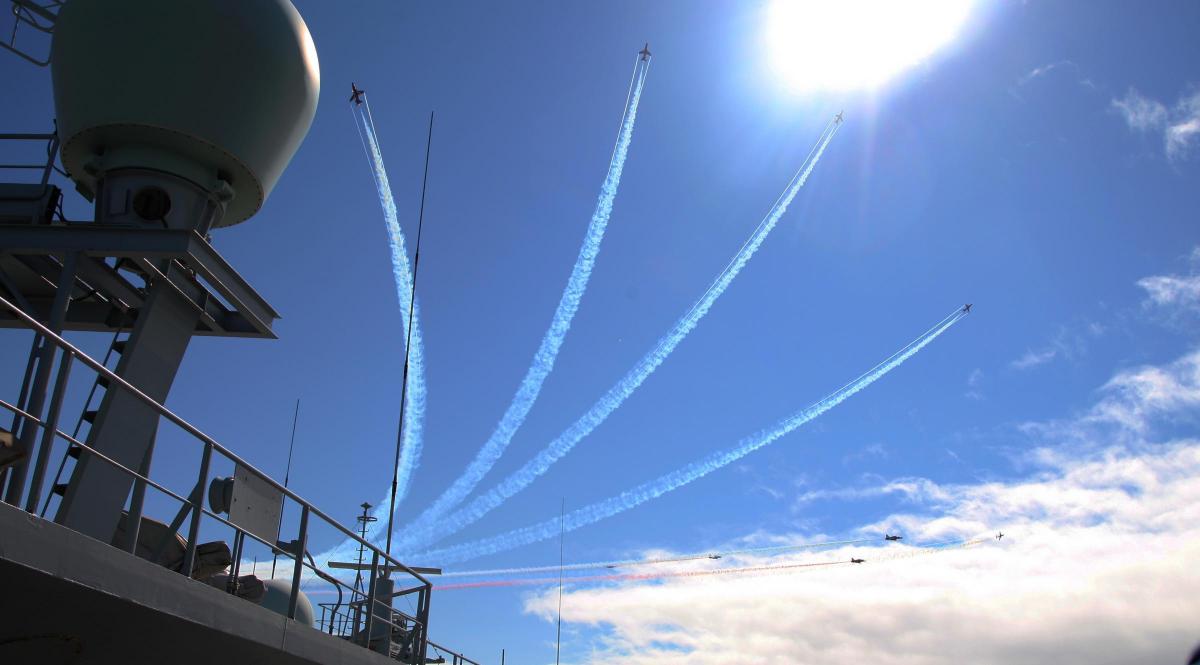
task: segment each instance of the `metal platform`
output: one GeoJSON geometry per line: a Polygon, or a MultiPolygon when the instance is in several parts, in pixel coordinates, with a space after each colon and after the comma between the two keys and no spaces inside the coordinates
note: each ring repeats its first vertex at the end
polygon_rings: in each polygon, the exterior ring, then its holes
{"type": "MultiPolygon", "coordinates": [[[[69,255],[74,255],[76,264],[71,296],[62,329],[77,331],[109,331],[131,327],[147,298],[150,284],[168,282],[200,311],[195,335],[276,338],[270,326],[280,315],[229,265],[201,235],[189,230],[123,228],[92,223],[69,222],[49,224],[0,224],[0,290],[6,291],[18,305],[44,323],[49,320],[56,291],[63,278],[69,255]]],[[[0,327],[26,327],[6,311],[0,311],[0,327]]]]}

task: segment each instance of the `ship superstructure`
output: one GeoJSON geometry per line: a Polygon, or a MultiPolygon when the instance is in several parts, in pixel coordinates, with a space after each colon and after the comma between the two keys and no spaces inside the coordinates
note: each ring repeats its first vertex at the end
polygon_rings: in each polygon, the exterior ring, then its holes
{"type": "Polygon", "coordinates": [[[30,330],[33,340],[27,351],[5,348],[25,363],[19,391],[0,400],[10,419],[0,420],[0,573],[6,602],[0,605],[0,663],[337,663],[473,661],[429,641],[431,582],[261,471],[163,405],[193,336],[272,338],[277,313],[210,244],[210,234],[249,219],[260,209],[313,122],[320,84],[317,52],[304,21],[288,0],[81,0],[64,3],[15,0],[12,11],[20,27],[49,35],[48,55],[16,50],[35,64],[49,64],[54,86],[56,126],[52,131],[0,134],[0,163],[10,146],[45,146],[46,163],[10,165],[2,174],[24,173],[0,184],[0,327],[30,330]],[[334,534],[362,547],[361,583],[311,557],[309,544],[317,533],[334,534]],[[179,487],[177,464],[168,480],[153,471],[155,449],[166,428],[177,430],[196,461],[179,487]],[[96,211],[92,220],[67,220],[62,212],[63,192],[51,180],[59,169],[96,211]],[[69,330],[108,336],[106,356],[96,359],[62,337],[69,330]],[[272,552],[274,571],[244,569],[248,545],[272,552]],[[320,588],[331,600],[313,605],[301,586],[320,588]],[[89,386],[77,411],[68,386],[89,386]],[[397,609],[397,597],[413,601],[408,613],[397,609]],[[166,513],[149,514],[151,507],[171,506],[166,513]]]}

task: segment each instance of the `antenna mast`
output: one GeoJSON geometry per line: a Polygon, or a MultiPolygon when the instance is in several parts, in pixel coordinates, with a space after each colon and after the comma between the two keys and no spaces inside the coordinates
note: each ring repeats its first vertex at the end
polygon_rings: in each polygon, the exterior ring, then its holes
{"type": "Polygon", "coordinates": [[[398,430],[393,469],[393,475],[386,528],[387,534],[385,552],[390,556],[393,537],[393,523],[397,493],[398,473],[404,430],[404,424],[412,333],[421,241],[431,146],[434,114],[431,110],[429,123],[422,190],[419,212],[418,227],[414,251],[413,276],[406,336],[405,355],[402,377],[402,388],[398,430]]]}
{"type": "Polygon", "coordinates": [[[556,665],[559,665],[561,645],[561,619],[562,597],[563,571],[563,547],[565,532],[565,497],[563,497],[560,507],[560,565],[558,589],[557,633],[556,638],[556,665]]]}
{"type": "MultiPolygon", "coordinates": [[[[290,470],[294,448],[294,443],[298,420],[300,401],[298,397],[295,406],[292,430],[289,445],[289,450],[285,472],[284,489],[288,488],[290,479],[290,470]]],[[[274,580],[278,555],[278,551],[273,551],[271,578],[274,580]]],[[[283,517],[281,513],[280,518],[280,526],[282,526],[282,521],[283,517]]]]}

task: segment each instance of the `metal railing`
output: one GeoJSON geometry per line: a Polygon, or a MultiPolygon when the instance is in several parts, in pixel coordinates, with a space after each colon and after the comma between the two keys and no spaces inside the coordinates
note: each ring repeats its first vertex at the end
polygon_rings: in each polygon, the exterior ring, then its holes
{"type": "Polygon", "coordinates": [[[41,171],[40,184],[44,186],[49,183],[50,175],[56,169],[55,162],[59,145],[59,139],[56,132],[43,134],[39,133],[0,133],[0,140],[21,141],[46,141],[46,151],[47,159],[45,163],[0,163],[0,169],[7,170],[28,170],[41,171]]]}
{"type": "MultiPolygon", "coordinates": [[[[337,604],[321,603],[322,614],[316,628],[405,662],[425,663],[428,645],[455,656],[455,663],[475,663],[459,654],[428,641],[429,607],[432,584],[425,577],[344,526],[128,382],[1,296],[0,303],[61,354],[46,418],[39,417],[40,406],[30,412],[0,399],[0,406],[14,414],[14,421],[20,419],[41,430],[34,467],[34,477],[25,496],[25,509],[34,515],[41,495],[41,469],[45,469],[56,438],[134,479],[134,498],[151,487],[181,505],[167,532],[170,540],[187,521],[185,551],[177,570],[191,577],[197,561],[197,541],[204,516],[234,531],[234,552],[227,591],[237,593],[243,542],[247,537],[267,547],[274,554],[293,559],[287,616],[295,620],[305,568],[315,577],[333,586],[339,595],[337,604]],[[200,465],[192,491],[186,496],[150,478],[146,462],[136,471],[57,428],[69,378],[76,360],[96,372],[109,390],[120,389],[130,394],[203,445],[200,465]],[[257,476],[301,509],[296,540],[270,543],[206,508],[203,501],[215,455],[257,476]],[[363,591],[320,569],[307,548],[311,521],[316,518],[371,556],[370,583],[363,591]],[[418,582],[414,587],[397,592],[392,596],[416,595],[416,617],[393,610],[390,598],[377,597],[378,581],[400,571],[418,582]],[[402,634],[411,646],[401,654],[394,653],[392,636],[402,634]],[[348,602],[343,603],[344,593],[350,594],[348,602]]],[[[142,522],[141,501],[131,501],[126,519],[127,551],[135,552],[138,541],[137,529],[142,522]]],[[[19,496],[10,504],[21,506],[19,496]]],[[[161,547],[153,559],[161,559],[161,547]]]]}

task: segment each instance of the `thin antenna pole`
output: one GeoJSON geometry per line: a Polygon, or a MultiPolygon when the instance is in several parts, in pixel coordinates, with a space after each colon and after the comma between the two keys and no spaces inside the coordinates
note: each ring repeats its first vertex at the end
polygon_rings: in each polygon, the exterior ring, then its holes
{"type": "Polygon", "coordinates": [[[402,377],[402,387],[399,420],[388,514],[386,529],[387,533],[385,553],[390,556],[393,537],[393,523],[397,493],[399,465],[403,438],[410,356],[420,251],[431,147],[434,114],[431,110],[429,123],[422,190],[419,210],[418,227],[414,251],[413,276],[406,336],[405,355],[402,377]]]}
{"type": "MultiPolygon", "coordinates": [[[[294,447],[295,436],[297,428],[300,401],[297,397],[294,413],[293,423],[289,445],[289,449],[285,472],[284,489],[288,488],[290,479],[290,469],[292,462],[294,447]]],[[[271,578],[274,580],[276,568],[278,552],[273,551],[272,568],[271,578]]],[[[282,521],[283,517],[281,512],[280,519],[280,528],[282,525],[282,521]]]]}
{"type": "Polygon", "coordinates": [[[557,633],[556,640],[556,665],[559,665],[561,646],[561,620],[562,598],[563,572],[564,567],[563,562],[563,547],[565,532],[565,497],[563,497],[560,509],[560,565],[558,589],[557,633]]]}

